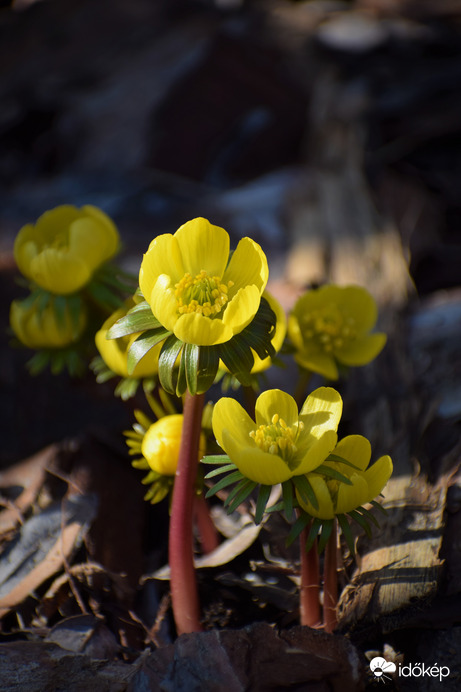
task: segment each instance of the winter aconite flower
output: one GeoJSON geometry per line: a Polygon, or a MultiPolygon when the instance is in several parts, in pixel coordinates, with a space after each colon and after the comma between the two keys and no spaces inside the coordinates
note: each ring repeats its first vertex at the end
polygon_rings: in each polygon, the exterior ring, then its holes
{"type": "Polygon", "coordinates": [[[120,309],[116,310],[104,323],[99,331],[95,334],[95,340],[96,346],[106,366],[114,373],[124,378],[141,378],[150,377],[158,373],[158,358],[162,343],[158,344],[151,349],[136,365],[133,372],[129,374],[127,361],[128,355],[128,351],[131,345],[139,335],[138,333],[113,339],[107,339],[106,336],[109,329],[117,320],[126,315],[127,311],[135,305],[135,299],[129,298],[120,309]]]}
{"type": "Polygon", "coordinates": [[[299,504],[311,516],[324,520],[332,519],[337,515],[346,514],[370,502],[380,495],[392,474],[393,468],[391,458],[386,455],[378,459],[373,465],[369,466],[371,455],[371,445],[365,437],[358,435],[351,435],[342,439],[333,451],[332,456],[343,458],[352,465],[335,461],[326,461],[324,465],[338,472],[350,480],[350,485],[319,473],[313,472],[307,475],[318,502],[318,508],[315,507],[297,492],[299,504]]]}
{"type": "MultiPolygon", "coordinates": [[[[145,498],[153,503],[158,502],[168,494],[173,484],[178,462],[183,424],[183,414],[166,415],[155,422],[152,421],[138,409],[135,413],[137,423],[133,426],[134,430],[125,432],[131,455],[141,455],[131,463],[134,467],[148,470],[148,474],[143,480],[143,484],[152,484],[145,498]]],[[[205,435],[200,433],[199,459],[205,453],[206,445],[205,435]]]]}
{"type": "Polygon", "coordinates": [[[58,349],[66,347],[78,341],[86,326],[87,318],[83,308],[79,310],[77,320],[65,302],[62,308],[57,309],[54,301],[49,301],[45,307],[40,307],[37,301],[25,300],[14,300],[10,308],[10,324],[17,338],[27,347],[33,349],[58,349]]]}
{"type": "Polygon", "coordinates": [[[342,401],[338,392],[331,388],[321,387],[308,396],[299,414],[295,400],[285,392],[276,389],[263,392],[256,401],[255,422],[235,399],[222,398],[215,404],[212,421],[213,431],[218,442],[241,474],[252,481],[265,485],[281,483],[295,476],[305,474],[321,465],[335,446],[337,439],[336,431],[342,412],[342,401]]]}
{"type": "Polygon", "coordinates": [[[154,315],[161,325],[184,343],[202,346],[210,346],[227,342],[247,326],[257,313],[268,277],[268,267],[265,255],[258,244],[249,238],[242,238],[231,257],[229,235],[225,230],[211,224],[205,218],[197,218],[186,223],[174,234],[162,234],[152,241],[142,261],[139,278],[140,288],[154,315]]]}
{"type": "Polygon", "coordinates": [[[307,292],[298,299],[288,321],[288,334],[296,349],[295,358],[299,365],[306,369],[320,374],[332,380],[338,379],[338,363],[347,366],[360,366],[369,363],[380,353],[386,342],[386,335],[382,333],[369,333],[376,323],[377,317],[377,308],[374,299],[364,288],[357,286],[344,286],[328,285],[307,292]]]}
{"type": "Polygon", "coordinates": [[[116,228],[108,216],[96,207],[87,205],[79,209],[70,205],[62,205],[44,213],[37,221],[35,225],[27,224],[19,232],[14,243],[14,254],[19,269],[23,275],[43,289],[56,295],[67,295],[77,292],[90,282],[96,270],[116,253],[119,245],[119,236],[116,228]]]}

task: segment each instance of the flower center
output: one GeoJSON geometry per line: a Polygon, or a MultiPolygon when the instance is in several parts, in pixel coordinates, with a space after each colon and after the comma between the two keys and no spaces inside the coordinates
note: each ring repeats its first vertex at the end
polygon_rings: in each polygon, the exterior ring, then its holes
{"type": "Polygon", "coordinates": [[[228,300],[228,289],[233,285],[233,281],[228,281],[225,285],[219,276],[210,277],[205,270],[201,270],[194,278],[190,273],[186,273],[180,281],[175,284],[175,296],[177,301],[178,311],[181,314],[192,313],[198,313],[208,317],[213,317],[221,311],[228,300]]]}
{"type": "Polygon", "coordinates": [[[325,352],[330,353],[337,349],[341,349],[357,336],[355,318],[344,316],[335,304],[331,304],[320,310],[314,311],[303,316],[302,321],[302,331],[305,340],[313,340],[317,342],[325,352]]]}
{"type": "Polygon", "coordinates": [[[285,461],[291,460],[297,450],[295,442],[299,433],[304,427],[303,421],[299,421],[297,426],[289,427],[286,423],[278,414],[274,414],[269,425],[261,425],[256,429],[249,433],[250,437],[254,440],[257,446],[264,451],[282,457],[285,461]]]}
{"type": "Polygon", "coordinates": [[[53,238],[51,242],[47,243],[46,246],[54,249],[59,250],[67,249],[69,244],[68,235],[67,231],[61,231],[56,234],[53,238]]]}

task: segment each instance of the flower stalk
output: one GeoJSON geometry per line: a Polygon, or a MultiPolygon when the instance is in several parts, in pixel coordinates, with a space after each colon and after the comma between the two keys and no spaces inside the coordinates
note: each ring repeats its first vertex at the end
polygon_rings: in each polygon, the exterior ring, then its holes
{"type": "Polygon", "coordinates": [[[169,536],[169,561],[171,573],[170,580],[173,612],[178,635],[197,631],[201,631],[199,601],[193,558],[193,523],[195,484],[197,472],[202,413],[204,402],[204,394],[191,395],[187,391],[184,404],[184,417],[180,449],[172,500],[169,536]]]}
{"type": "Polygon", "coordinates": [[[333,527],[325,549],[324,570],[324,630],[331,634],[335,629],[337,625],[337,608],[338,594],[337,571],[337,523],[334,519],[333,527]]]}
{"type": "Polygon", "coordinates": [[[304,626],[315,627],[319,626],[321,622],[321,616],[319,594],[320,596],[319,575],[319,557],[317,547],[317,539],[308,552],[305,548],[309,531],[309,525],[300,533],[300,558],[301,568],[300,599],[300,624],[304,626]]]}
{"type": "Polygon", "coordinates": [[[206,554],[210,553],[218,547],[219,543],[218,533],[210,515],[208,504],[203,494],[201,492],[198,496],[197,493],[194,498],[194,520],[202,552],[206,554]]]}

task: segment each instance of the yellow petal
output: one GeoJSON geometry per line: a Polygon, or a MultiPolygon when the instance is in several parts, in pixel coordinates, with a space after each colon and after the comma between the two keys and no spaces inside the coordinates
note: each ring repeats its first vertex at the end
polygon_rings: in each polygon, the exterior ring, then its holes
{"type": "Polygon", "coordinates": [[[302,454],[302,459],[299,465],[295,468],[296,475],[303,475],[315,470],[319,466],[324,463],[329,454],[334,450],[337,440],[337,433],[331,430],[325,432],[318,438],[311,436],[301,436],[298,445],[300,457],[302,454]],[[308,440],[307,444],[303,440],[308,440]]]}
{"type": "Polygon", "coordinates": [[[312,392],[307,398],[303,406],[299,417],[303,422],[305,426],[305,432],[309,431],[315,437],[320,438],[322,434],[328,430],[336,431],[342,414],[342,401],[341,397],[337,391],[330,387],[320,387],[312,392]]]}
{"type": "Polygon", "coordinates": [[[150,305],[153,314],[166,329],[173,331],[178,318],[177,307],[177,303],[175,295],[174,288],[171,284],[171,277],[162,273],[158,278],[150,294],[144,294],[147,301],[150,305]]]}
{"type": "MultiPolygon", "coordinates": [[[[161,349],[164,343],[163,341],[150,349],[137,364],[130,376],[136,378],[141,378],[150,377],[158,373],[158,361],[161,349]]],[[[130,347],[133,341],[137,338],[138,334],[130,336],[129,343],[130,347]]]]}
{"type": "Polygon", "coordinates": [[[287,329],[289,337],[294,346],[298,349],[302,349],[303,345],[303,340],[302,333],[299,322],[298,316],[292,311],[288,318],[287,325],[287,329]]]}
{"type": "Polygon", "coordinates": [[[333,357],[327,354],[312,344],[312,347],[304,347],[294,354],[295,361],[301,366],[307,370],[317,373],[331,380],[337,380],[339,377],[338,369],[333,357]]]}
{"type": "Polygon", "coordinates": [[[233,462],[245,477],[257,483],[268,485],[275,485],[283,482],[291,478],[293,474],[290,470],[288,466],[279,456],[267,453],[263,451],[255,445],[254,448],[238,446],[229,431],[225,430],[223,434],[223,440],[229,456],[233,462]]]}
{"type": "Polygon", "coordinates": [[[81,210],[83,214],[92,218],[97,221],[100,225],[104,227],[106,245],[105,254],[108,259],[116,253],[119,248],[120,243],[120,239],[118,231],[115,225],[108,215],[106,214],[100,209],[92,205],[84,205],[81,210]]]}
{"type": "Polygon", "coordinates": [[[229,291],[230,299],[239,289],[249,285],[255,285],[261,296],[268,281],[268,269],[267,258],[259,245],[249,238],[244,238],[239,241],[236,249],[233,254],[223,278],[224,284],[232,280],[234,284],[229,291]]]}
{"type": "Polygon", "coordinates": [[[47,248],[32,259],[30,266],[30,273],[32,278],[38,285],[54,294],[65,295],[75,292],[82,288],[90,280],[91,276],[90,269],[79,257],[54,248],[47,248]]]}
{"type": "Polygon", "coordinates": [[[236,443],[242,446],[249,446],[251,441],[250,432],[255,429],[255,424],[243,407],[234,399],[227,397],[222,397],[215,405],[213,409],[212,420],[212,424],[213,432],[220,446],[227,452],[223,440],[223,431],[227,430],[236,443]]]}
{"type": "Polygon", "coordinates": [[[368,486],[363,474],[356,473],[352,473],[349,478],[353,485],[349,485],[340,482],[339,484],[336,502],[336,514],[342,514],[353,510],[367,502],[367,496],[368,486]]]}
{"type": "Polygon", "coordinates": [[[393,470],[393,466],[391,458],[387,455],[381,457],[366,471],[364,475],[368,488],[366,501],[369,502],[380,495],[392,474],[393,470]]]}
{"type": "Polygon", "coordinates": [[[261,296],[258,288],[254,285],[248,285],[238,291],[226,306],[222,320],[231,330],[233,334],[238,334],[251,322],[259,308],[261,296]]]}
{"type": "Polygon", "coordinates": [[[139,279],[140,288],[145,298],[148,302],[150,296],[159,276],[164,275],[169,276],[173,287],[183,276],[185,272],[177,239],[172,234],[165,234],[155,237],[143,257],[140,268],[139,279]]]}
{"type": "Polygon", "coordinates": [[[366,335],[350,343],[349,347],[334,351],[338,361],[349,366],[359,366],[368,364],[379,354],[386,344],[387,336],[383,333],[377,333],[366,335]]]}
{"type": "Polygon", "coordinates": [[[81,216],[81,212],[73,205],[61,205],[53,209],[47,211],[39,217],[35,225],[35,233],[41,244],[45,244],[52,243],[57,236],[62,234],[66,236],[71,223],[76,220],[81,216]]]}
{"type": "Polygon", "coordinates": [[[26,346],[33,349],[48,348],[60,348],[75,342],[80,336],[86,325],[86,313],[81,309],[78,325],[74,325],[67,309],[59,322],[51,304],[39,311],[36,304],[26,307],[22,301],[13,301],[10,310],[10,324],[19,340],[26,346]]]}
{"type": "Polygon", "coordinates": [[[143,438],[141,449],[143,455],[152,470],[162,475],[175,475],[178,461],[182,433],[183,417],[181,414],[175,414],[160,419],[150,426],[143,438]]]}
{"type": "Polygon", "coordinates": [[[187,343],[195,344],[201,346],[208,346],[223,343],[230,340],[233,335],[231,328],[223,323],[221,319],[212,319],[204,316],[198,313],[188,313],[180,316],[174,326],[174,332],[178,339],[187,343]]]}
{"type": "Polygon", "coordinates": [[[273,417],[276,413],[289,427],[298,422],[298,408],[296,402],[290,395],[283,391],[278,389],[264,391],[258,398],[255,406],[256,426],[263,425],[270,425],[273,417]]]}
{"type": "Polygon", "coordinates": [[[318,502],[319,508],[317,509],[309,502],[305,503],[297,490],[296,494],[300,505],[309,515],[322,519],[331,519],[335,517],[334,509],[329,490],[325,480],[320,475],[314,474],[309,474],[308,478],[318,502]]]}
{"type": "Polygon", "coordinates": [[[106,339],[107,329],[102,328],[95,335],[95,343],[98,350],[105,363],[111,371],[123,377],[128,377],[128,373],[126,355],[122,349],[121,349],[117,339],[106,339]]]}
{"type": "Polygon", "coordinates": [[[107,240],[105,227],[96,221],[87,217],[78,219],[71,224],[69,231],[68,252],[72,255],[79,257],[88,267],[91,274],[97,268],[104,262],[110,258],[110,254],[107,249],[107,240]]]}
{"type": "Polygon", "coordinates": [[[23,227],[15,239],[14,248],[14,257],[19,270],[25,277],[32,279],[31,268],[31,263],[38,253],[38,247],[36,243],[33,239],[33,232],[34,228],[31,224],[23,227]]]}
{"type": "Polygon", "coordinates": [[[208,220],[200,217],[187,222],[181,226],[175,234],[180,249],[184,270],[194,276],[205,270],[208,275],[222,277],[228,261],[230,241],[228,233],[221,227],[212,225],[208,220]]]}
{"type": "Polygon", "coordinates": [[[375,326],[377,318],[377,306],[375,300],[365,288],[359,286],[351,285],[342,287],[331,287],[338,289],[335,301],[342,313],[353,317],[355,321],[355,327],[359,335],[362,335],[369,331],[375,326]]]}
{"type": "MultiPolygon", "coordinates": [[[[340,440],[333,452],[336,455],[342,457],[356,466],[361,471],[365,471],[369,464],[371,457],[371,445],[368,439],[360,435],[350,435],[340,440]]],[[[335,462],[328,462],[331,467],[336,469],[345,475],[349,475],[355,471],[349,466],[335,462]]]]}

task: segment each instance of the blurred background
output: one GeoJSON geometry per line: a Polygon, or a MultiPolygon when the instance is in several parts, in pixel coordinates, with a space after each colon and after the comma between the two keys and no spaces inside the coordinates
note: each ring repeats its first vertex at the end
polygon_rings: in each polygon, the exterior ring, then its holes
{"type": "MultiPolygon", "coordinates": [[[[122,407],[110,397],[89,404],[84,382],[70,388],[66,378],[31,380],[23,368],[29,354],[11,350],[6,333],[10,301],[21,292],[14,282],[13,240],[20,227],[59,203],[98,205],[116,221],[124,244],[122,264],[137,273],[142,254],[155,234],[173,231],[188,219],[201,215],[228,229],[234,244],[246,234],[261,243],[269,258],[272,290],[288,310],[303,289],[326,280],[365,285],[380,303],[382,327],[392,332],[396,314],[417,299],[459,287],[461,275],[461,4],[455,0],[358,0],[354,2],[271,0],[20,0],[0,3],[0,250],[1,312],[2,462],[10,463],[103,417],[115,425],[126,424],[122,407]]],[[[454,413],[461,413],[460,354],[449,386],[459,384],[454,413]]]]}

